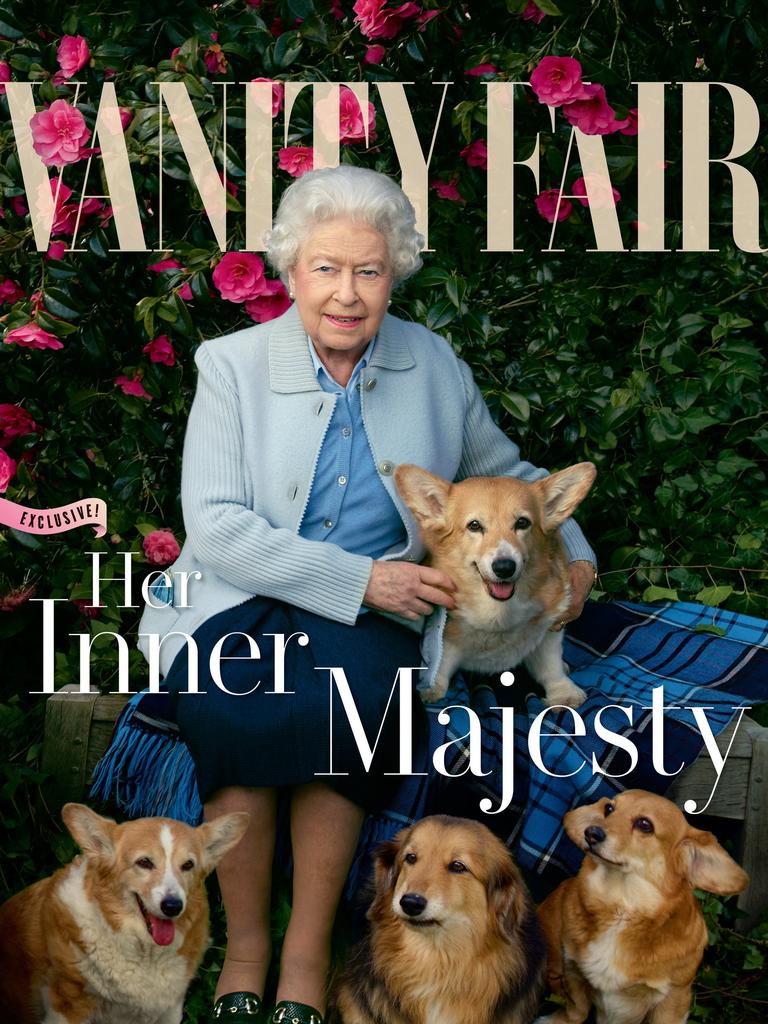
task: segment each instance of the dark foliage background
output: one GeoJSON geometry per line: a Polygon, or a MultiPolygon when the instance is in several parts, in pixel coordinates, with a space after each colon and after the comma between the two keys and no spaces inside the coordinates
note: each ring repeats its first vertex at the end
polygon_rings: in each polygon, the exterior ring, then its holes
{"type": "MultiPolygon", "coordinates": [[[[5,0],[0,11],[0,57],[17,81],[35,81],[37,108],[74,92],[53,82],[61,36],[83,35],[91,51],[77,105],[92,128],[103,81],[110,80],[132,117],[125,134],[148,246],[157,244],[159,81],[184,81],[218,166],[240,190],[228,199],[228,249],[243,248],[244,127],[242,89],[230,88],[226,149],[219,83],[252,79],[411,82],[407,92],[426,152],[439,100],[437,82],[452,81],[430,168],[430,180],[455,183],[463,202],[430,193],[430,246],[423,271],[396,295],[392,311],[442,332],[471,365],[493,411],[532,461],[554,468],[591,458],[600,471],[581,518],[601,561],[597,597],[690,599],[762,616],[768,615],[765,552],[768,507],[765,331],[768,305],[764,258],[735,249],[730,228],[730,179],[721,167],[712,171],[712,253],[680,254],[681,168],[679,87],[667,88],[667,253],[590,254],[594,238],[587,210],[578,205],[555,235],[562,252],[545,254],[551,226],[536,213],[531,176],[518,175],[519,254],[486,254],[485,171],[460,157],[465,145],[485,137],[485,87],[466,70],[491,63],[495,80],[524,80],[545,54],[577,57],[587,80],[603,83],[619,117],[636,104],[632,81],[725,81],[747,89],[765,117],[768,40],[764,5],[740,0],[698,4],[674,0],[546,0],[540,24],[520,17],[526,0],[486,3],[431,0],[391,39],[366,39],[347,0],[292,0],[120,3],[5,0]],[[371,41],[385,47],[381,64],[363,62],[371,41]]],[[[75,251],[50,259],[35,250],[6,97],[0,95],[0,274],[24,294],[0,307],[0,320],[7,332],[31,320],[63,341],[60,351],[0,345],[0,403],[20,404],[41,428],[6,445],[18,467],[4,497],[42,509],[97,495],[109,504],[108,532],[101,541],[81,529],[46,540],[4,529],[0,533],[0,636],[3,644],[0,731],[6,754],[0,770],[0,810],[5,838],[0,883],[13,892],[72,853],[48,815],[39,765],[43,701],[27,692],[40,687],[41,613],[28,596],[68,598],[57,607],[56,685],[78,680],[76,633],[114,629],[130,637],[137,610],[120,609],[118,585],[102,587],[108,605],[91,618],[88,608],[91,550],[103,551],[117,574],[123,550],[134,551],[137,582],[146,568],[142,539],[160,526],[184,537],[178,495],[181,443],[194,382],[192,354],[201,341],[252,323],[242,305],[222,300],[211,278],[220,253],[166,117],[164,253],[118,254],[114,226],[97,214],[85,218],[75,251]],[[175,349],[175,366],[152,362],[142,347],[163,333],[175,349]],[[114,381],[139,375],[148,398],[124,394],[114,381]],[[159,274],[147,269],[164,255],[178,260],[179,269],[159,274]]],[[[746,943],[722,925],[722,903],[712,902],[709,915],[718,938],[692,1019],[762,1020],[768,989],[762,974],[765,928],[746,943]]],[[[612,133],[605,141],[626,249],[636,245],[636,138],[612,133]]],[[[380,107],[375,143],[342,145],[342,159],[398,175],[397,163],[380,107]]],[[[560,116],[556,133],[542,133],[542,189],[559,186],[570,128],[560,116]]],[[[714,90],[711,152],[721,156],[731,147],[731,104],[714,90]]],[[[310,96],[301,93],[292,118],[290,146],[311,146],[310,96]]],[[[107,690],[114,684],[116,665],[111,644],[100,641],[93,655],[93,680],[107,690]]],[[[541,110],[533,103],[520,116],[521,139],[542,130],[541,110]]],[[[743,163],[766,181],[765,135],[743,163]]],[[[79,198],[85,160],[66,167],[63,178],[79,198]]],[[[190,1020],[203,1008],[212,975],[206,974],[192,997],[190,1020]]],[[[102,193],[99,159],[93,161],[87,193],[102,193]]],[[[136,689],[145,681],[143,661],[131,654],[136,689]]],[[[282,146],[282,114],[273,133],[275,152],[282,146]]],[[[291,176],[276,170],[276,198],[291,176]]]]}

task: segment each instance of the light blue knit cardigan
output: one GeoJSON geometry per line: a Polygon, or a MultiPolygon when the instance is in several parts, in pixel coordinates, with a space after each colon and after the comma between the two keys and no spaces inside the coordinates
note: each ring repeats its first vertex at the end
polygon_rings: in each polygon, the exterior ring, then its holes
{"type": "MultiPolygon", "coordinates": [[[[187,539],[178,561],[169,570],[174,576],[174,604],[145,608],[139,646],[147,655],[149,634],[192,633],[204,620],[257,594],[274,597],[345,623],[355,623],[368,582],[373,560],[346,552],[332,543],[308,540],[297,535],[313,481],[318,454],[337,398],[321,390],[312,364],[305,330],[294,304],[278,319],[202,343],[197,352],[198,382],[183,449],[182,500],[187,539]],[[180,607],[179,572],[202,574],[190,579],[187,607],[180,607]]],[[[386,315],[380,328],[373,356],[361,379],[363,418],[375,465],[406,526],[407,542],[382,557],[420,561],[425,554],[414,518],[403,503],[394,485],[393,470],[399,463],[415,463],[450,481],[474,475],[514,475],[530,481],[547,473],[520,459],[518,447],[495,425],[469,370],[444,339],[419,325],[386,315]]],[[[596,560],[578,525],[570,519],[561,528],[570,559],[596,560]]],[[[161,646],[160,668],[165,675],[184,639],[170,636],[161,646]]]]}

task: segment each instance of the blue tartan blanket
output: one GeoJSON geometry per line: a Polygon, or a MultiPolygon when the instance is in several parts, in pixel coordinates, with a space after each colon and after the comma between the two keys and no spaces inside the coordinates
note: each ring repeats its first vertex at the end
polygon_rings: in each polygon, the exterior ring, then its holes
{"type": "MultiPolygon", "coordinates": [[[[448,813],[480,819],[507,843],[530,878],[541,876],[547,888],[578,869],[582,854],[563,832],[561,819],[570,808],[631,787],[665,793],[681,764],[690,765],[704,748],[700,716],[704,715],[714,737],[744,708],[768,701],[768,621],[692,603],[635,604],[590,602],[567,631],[564,648],[572,679],[589,695],[575,716],[569,711],[552,709],[545,714],[539,743],[540,765],[533,762],[528,743],[532,724],[546,708],[519,680],[509,691],[484,679],[456,677],[443,703],[429,707],[429,734],[414,753],[414,775],[404,777],[390,807],[366,820],[347,890],[354,891],[372,848],[412,821],[431,813],[448,813]],[[442,775],[433,768],[432,753],[442,747],[445,752],[442,775]],[[654,689],[663,699],[663,714],[651,710],[654,689]],[[670,774],[661,774],[653,764],[654,741],[658,767],[670,774]]],[[[202,817],[191,760],[168,713],[165,695],[143,693],[133,697],[118,723],[108,751],[96,769],[92,797],[113,800],[127,815],[163,814],[196,823],[202,817]]]]}

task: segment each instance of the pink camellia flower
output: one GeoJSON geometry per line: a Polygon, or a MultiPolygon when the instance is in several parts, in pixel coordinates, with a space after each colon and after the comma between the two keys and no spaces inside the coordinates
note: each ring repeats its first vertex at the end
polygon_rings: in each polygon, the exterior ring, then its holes
{"type": "Polygon", "coordinates": [[[588,182],[582,177],[575,180],[571,188],[572,193],[583,206],[593,206],[593,208],[605,208],[612,204],[615,205],[621,198],[620,194],[602,174],[587,175],[588,182]],[[592,193],[591,201],[587,197],[587,182],[592,193]]]}
{"type": "Polygon", "coordinates": [[[15,587],[0,597],[0,611],[5,612],[15,611],[36,595],[37,589],[33,583],[21,586],[15,587]]]}
{"type": "Polygon", "coordinates": [[[172,531],[167,528],[161,528],[146,535],[143,540],[143,547],[148,563],[155,565],[166,565],[176,560],[180,554],[181,548],[172,531]]]}
{"type": "MultiPolygon", "coordinates": [[[[232,196],[236,198],[238,194],[238,187],[231,179],[227,179],[226,184],[226,189],[232,196]]],[[[224,176],[223,171],[219,170],[217,172],[221,182],[224,183],[224,176]]]]}
{"type": "Polygon", "coordinates": [[[57,58],[64,78],[70,78],[87,63],[90,58],[90,53],[85,37],[64,35],[58,47],[57,58]]]}
{"type": "Polygon", "coordinates": [[[561,198],[558,208],[558,199],[560,196],[560,190],[556,189],[549,189],[541,193],[536,197],[535,204],[540,215],[551,223],[556,219],[560,221],[564,220],[571,214],[573,207],[570,200],[561,198]]]}
{"type": "Polygon", "coordinates": [[[72,599],[72,603],[77,607],[80,612],[87,619],[99,617],[102,606],[100,605],[93,606],[87,599],[72,599]]]}
{"type": "Polygon", "coordinates": [[[283,284],[279,279],[269,279],[264,281],[265,289],[260,295],[245,302],[245,309],[255,322],[262,323],[271,320],[281,315],[290,307],[291,301],[283,284]]]}
{"type": "Polygon", "coordinates": [[[396,8],[385,9],[385,0],[356,0],[353,7],[356,16],[354,21],[359,25],[361,33],[370,39],[393,39],[399,34],[407,19],[415,17],[421,13],[420,7],[415,2],[407,2],[396,8]]]}
{"type": "Polygon", "coordinates": [[[233,302],[243,302],[265,293],[264,262],[258,255],[244,251],[225,253],[213,271],[213,281],[223,298],[233,302]]]}
{"type": "Polygon", "coordinates": [[[34,115],[29,121],[33,140],[33,148],[46,165],[62,166],[78,161],[83,156],[81,151],[91,134],[80,111],[69,105],[64,99],[57,99],[46,109],[34,115]]]}
{"type": "Polygon", "coordinates": [[[9,278],[0,279],[0,304],[6,303],[11,304],[25,297],[25,293],[16,282],[9,278]]]}
{"type": "Polygon", "coordinates": [[[228,68],[228,62],[224,53],[221,47],[218,43],[214,42],[205,51],[203,55],[203,59],[207,69],[210,74],[225,74],[228,68]]]}
{"type": "Polygon", "coordinates": [[[475,140],[469,144],[460,151],[460,155],[464,158],[469,166],[476,167],[487,171],[487,143],[483,140],[475,140]]]}
{"type": "Polygon", "coordinates": [[[53,335],[44,330],[35,323],[31,321],[26,324],[9,331],[5,335],[3,340],[5,344],[17,344],[24,347],[59,350],[64,347],[61,341],[53,335]]]}
{"type": "Polygon", "coordinates": [[[629,136],[637,136],[639,129],[639,114],[637,108],[630,108],[627,112],[628,115],[627,122],[624,126],[619,129],[620,133],[629,136]]]}
{"type": "Polygon", "coordinates": [[[573,58],[565,57],[549,56],[543,58],[531,74],[530,83],[540,102],[556,107],[585,97],[585,89],[581,77],[582,70],[579,61],[573,58]]]}
{"type": "Polygon", "coordinates": [[[419,32],[424,32],[428,23],[439,15],[439,10],[429,10],[427,11],[423,11],[416,17],[416,22],[419,32]]]}
{"type": "Polygon", "coordinates": [[[628,121],[617,121],[614,111],[607,102],[604,86],[597,84],[583,86],[584,98],[565,104],[563,108],[563,113],[567,121],[587,135],[602,135],[612,133],[627,125],[628,121]]]}
{"type": "Polygon", "coordinates": [[[447,182],[443,182],[439,180],[435,180],[430,183],[430,187],[437,192],[439,197],[453,201],[464,201],[464,197],[462,197],[457,187],[457,179],[453,178],[447,182]]]}
{"type": "Polygon", "coordinates": [[[278,168],[295,177],[299,177],[313,168],[314,155],[311,147],[292,146],[292,147],[281,148],[278,152],[278,168]]]}
{"type": "Polygon", "coordinates": [[[275,81],[271,79],[263,77],[252,78],[251,82],[272,82],[272,116],[275,117],[280,111],[283,105],[284,91],[284,87],[283,83],[275,81]]]}
{"type": "Polygon", "coordinates": [[[468,69],[463,73],[467,76],[476,77],[493,74],[497,74],[498,70],[493,64],[487,63],[482,63],[468,69]]]}
{"type": "Polygon", "coordinates": [[[133,119],[133,113],[130,108],[122,106],[118,108],[121,126],[124,132],[127,129],[133,119]]]}
{"type": "Polygon", "coordinates": [[[28,207],[24,196],[15,196],[10,199],[11,208],[16,215],[20,217],[25,217],[28,212],[28,207]]]}
{"type": "Polygon", "coordinates": [[[343,20],[345,15],[341,4],[341,0],[331,0],[330,12],[333,18],[338,21],[343,20]]]}
{"type": "Polygon", "coordinates": [[[114,379],[115,386],[120,387],[124,394],[131,396],[139,397],[152,401],[152,396],[148,394],[141,383],[141,374],[135,374],[132,378],[125,375],[120,375],[114,379]]]}
{"type": "Polygon", "coordinates": [[[4,450],[0,449],[0,493],[5,492],[12,479],[16,472],[17,464],[4,450]]]}
{"type": "Polygon", "coordinates": [[[363,63],[371,65],[377,65],[381,63],[387,53],[383,45],[375,44],[367,47],[365,54],[363,58],[363,63]]]}
{"type": "Polygon", "coordinates": [[[148,354],[151,361],[169,366],[175,365],[176,359],[174,350],[172,344],[167,335],[161,334],[150,341],[143,347],[142,351],[148,354]]]}
{"type": "Polygon", "coordinates": [[[0,403],[0,446],[5,446],[17,438],[38,432],[42,429],[33,419],[29,412],[21,406],[8,403],[0,403]]]}
{"type": "Polygon", "coordinates": [[[9,64],[5,61],[0,61],[0,95],[4,94],[6,90],[5,87],[5,83],[11,81],[11,69],[9,64]]]}
{"type": "MultiPolygon", "coordinates": [[[[356,96],[348,87],[342,86],[339,95],[339,137],[341,142],[348,143],[365,139],[365,126],[361,109],[356,96]]],[[[375,108],[372,102],[368,102],[368,114],[367,118],[369,139],[373,139],[375,135],[375,108]]]]}
{"type": "Polygon", "coordinates": [[[61,260],[66,252],[66,244],[64,241],[56,240],[50,242],[46,255],[47,259],[61,260]]]}
{"type": "Polygon", "coordinates": [[[545,12],[540,9],[533,0],[528,0],[528,2],[521,14],[522,19],[531,21],[538,25],[542,21],[545,16],[545,12]]]}

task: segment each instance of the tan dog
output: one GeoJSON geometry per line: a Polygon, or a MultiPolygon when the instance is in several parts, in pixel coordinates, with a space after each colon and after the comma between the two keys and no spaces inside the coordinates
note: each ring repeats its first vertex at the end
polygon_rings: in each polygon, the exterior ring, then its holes
{"type": "Polygon", "coordinates": [[[712,834],[691,827],[673,802],[645,791],[633,790],[569,812],[563,819],[567,833],[587,854],[577,877],[564,882],[538,908],[548,946],[548,980],[553,991],[565,997],[565,1009],[543,1018],[536,1024],[582,1024],[595,1004],[598,1024],[685,1024],[690,1006],[692,983],[708,939],[704,919],[692,890],[694,886],[713,893],[730,894],[745,890],[749,877],[720,846],[712,834]]]}
{"type": "Polygon", "coordinates": [[[537,1010],[544,970],[544,947],[536,916],[519,873],[504,845],[484,825],[464,819],[436,816],[425,818],[378,848],[375,854],[375,897],[369,911],[370,932],[352,955],[341,977],[335,1000],[337,1019],[350,1024],[529,1024],[537,1010]]]}
{"type": "Polygon", "coordinates": [[[84,852],[54,874],[17,894],[0,908],[0,1019],[17,1024],[180,1024],[185,993],[206,948],[208,937],[208,910],[204,878],[243,835],[250,817],[244,813],[229,814],[196,828],[165,818],[142,819],[119,825],[78,804],[67,804],[61,812],[65,825],[84,852]]]}
{"type": "Polygon", "coordinates": [[[562,633],[550,629],[559,622],[570,603],[570,586],[566,554],[557,529],[587,495],[597,472],[592,463],[581,463],[532,483],[509,477],[469,478],[453,485],[413,465],[400,465],[394,474],[398,489],[419,523],[431,565],[453,578],[457,608],[449,613],[444,639],[444,652],[434,684],[422,696],[427,701],[439,700],[446,692],[451,676],[459,667],[489,674],[513,668],[522,662],[545,690],[546,704],[580,705],[586,694],[568,678],[562,656],[562,633]]]}

